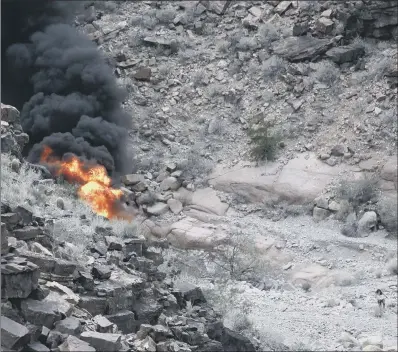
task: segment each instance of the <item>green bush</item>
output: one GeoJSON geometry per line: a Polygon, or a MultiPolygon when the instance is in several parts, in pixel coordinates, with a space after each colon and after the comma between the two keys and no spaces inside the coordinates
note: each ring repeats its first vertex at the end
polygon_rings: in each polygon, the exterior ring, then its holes
{"type": "Polygon", "coordinates": [[[265,123],[256,128],[252,126],[248,131],[249,138],[251,139],[252,146],[250,154],[253,159],[257,161],[260,160],[264,160],[271,161],[275,160],[281,137],[279,133],[273,129],[269,123],[265,123]]]}

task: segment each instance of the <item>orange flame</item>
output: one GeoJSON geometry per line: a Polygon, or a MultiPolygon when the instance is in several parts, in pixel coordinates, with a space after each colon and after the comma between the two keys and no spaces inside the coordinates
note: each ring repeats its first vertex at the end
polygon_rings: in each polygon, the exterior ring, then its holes
{"type": "Polygon", "coordinates": [[[78,190],[78,197],[89,204],[94,212],[109,219],[117,218],[132,221],[132,215],[126,213],[123,208],[120,200],[123,194],[122,190],[111,188],[111,179],[107,174],[106,168],[101,165],[92,165],[86,164],[76,156],[72,156],[66,160],[61,160],[53,156],[53,152],[50,147],[45,146],[41,155],[40,163],[50,166],[52,173],[56,176],[63,176],[70,183],[76,183],[81,185],[78,190]]]}

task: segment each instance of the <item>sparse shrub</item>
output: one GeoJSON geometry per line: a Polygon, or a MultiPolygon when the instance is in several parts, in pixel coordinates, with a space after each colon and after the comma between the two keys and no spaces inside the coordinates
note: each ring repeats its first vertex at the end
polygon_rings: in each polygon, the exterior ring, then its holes
{"type": "Polygon", "coordinates": [[[182,171],[182,177],[185,179],[191,179],[191,180],[195,179],[199,180],[205,178],[212,170],[214,166],[214,162],[200,155],[200,146],[196,145],[187,153],[185,158],[181,161],[178,168],[182,171]]]}
{"type": "Polygon", "coordinates": [[[229,318],[231,324],[230,325],[232,330],[241,333],[244,331],[250,330],[252,327],[252,322],[251,322],[246,314],[242,314],[242,312],[234,312],[229,318]]]}
{"type": "Polygon", "coordinates": [[[275,55],[273,55],[262,64],[261,69],[262,74],[264,79],[267,80],[271,80],[275,79],[279,77],[285,73],[287,68],[287,61],[282,58],[275,55]]]}
{"type": "Polygon", "coordinates": [[[11,163],[11,167],[12,171],[16,172],[17,173],[18,173],[21,167],[21,162],[17,159],[13,159],[11,163]]]}
{"type": "Polygon", "coordinates": [[[340,72],[337,66],[333,63],[329,61],[325,60],[320,62],[316,65],[318,66],[316,70],[313,74],[313,76],[316,80],[329,86],[330,87],[338,80],[340,73],[340,72]]]}
{"type": "Polygon", "coordinates": [[[356,280],[352,275],[346,272],[339,272],[335,277],[336,285],[345,287],[346,286],[350,286],[354,284],[356,280]]]}
{"type": "Polygon", "coordinates": [[[382,273],[381,270],[376,270],[375,275],[376,279],[377,277],[378,279],[382,277],[382,273]]]}
{"type": "Polygon", "coordinates": [[[393,275],[397,275],[398,273],[398,262],[397,258],[393,258],[388,261],[386,265],[388,272],[393,275]]]}
{"type": "Polygon", "coordinates": [[[56,205],[59,209],[64,210],[65,208],[64,200],[61,198],[57,198],[56,203],[56,205]]]}
{"type": "Polygon", "coordinates": [[[398,207],[397,200],[395,199],[385,197],[380,200],[377,205],[377,212],[380,218],[381,223],[390,234],[396,237],[398,236],[398,224],[397,211],[398,207]]]}
{"type": "Polygon", "coordinates": [[[378,197],[378,180],[373,177],[366,177],[359,180],[353,181],[341,180],[339,184],[335,189],[336,195],[340,200],[345,200],[356,210],[361,205],[366,203],[370,201],[376,201],[378,197]]]}
{"type": "Polygon", "coordinates": [[[302,283],[301,288],[306,292],[308,292],[311,288],[311,284],[307,281],[306,281],[302,283]]]}
{"type": "Polygon", "coordinates": [[[356,220],[354,216],[348,216],[344,225],[342,226],[341,231],[342,235],[349,237],[357,237],[358,235],[358,225],[356,220]]]}
{"type": "Polygon", "coordinates": [[[370,67],[368,74],[368,78],[371,80],[373,79],[378,80],[382,79],[384,77],[391,67],[396,66],[396,62],[395,64],[393,57],[387,57],[383,56],[379,58],[377,59],[379,60],[375,60],[370,67]]]}
{"type": "Polygon", "coordinates": [[[261,46],[265,48],[269,48],[270,44],[274,41],[278,40],[280,38],[280,34],[277,29],[272,23],[267,22],[263,24],[262,24],[259,28],[257,37],[261,46]]]}
{"type": "Polygon", "coordinates": [[[255,160],[263,160],[272,161],[276,158],[276,154],[281,138],[279,133],[275,129],[271,128],[271,124],[269,122],[265,122],[256,128],[253,125],[248,131],[248,133],[252,143],[252,147],[250,153],[251,157],[255,160]]]}
{"type": "Polygon", "coordinates": [[[164,9],[162,10],[161,10],[156,13],[156,17],[159,23],[162,24],[171,24],[176,16],[176,12],[172,9],[164,9]]]}
{"type": "Polygon", "coordinates": [[[219,246],[212,251],[208,253],[208,260],[218,269],[220,277],[228,278],[235,280],[248,280],[262,278],[266,265],[265,261],[255,244],[249,239],[248,235],[239,230],[236,230],[231,233],[227,244],[219,246]]]}

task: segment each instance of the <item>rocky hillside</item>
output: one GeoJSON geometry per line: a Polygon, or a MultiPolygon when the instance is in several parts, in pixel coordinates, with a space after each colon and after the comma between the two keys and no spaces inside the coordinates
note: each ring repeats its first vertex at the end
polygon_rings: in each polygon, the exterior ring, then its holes
{"type": "Polygon", "coordinates": [[[114,186],[123,191],[124,206],[135,216],[133,223],[105,219],[94,214],[84,202],[76,198],[76,187],[54,178],[45,166],[26,162],[21,153],[29,138],[19,124],[19,110],[2,103],[1,149],[2,153],[2,338],[4,350],[171,351],[333,350],[397,351],[397,151],[397,69],[398,9],[395,1],[232,1],[227,8],[224,1],[195,1],[87,2],[85,10],[76,16],[74,26],[92,39],[105,54],[119,84],[129,90],[123,106],[133,116],[128,143],[128,173],[114,180],[114,186]],[[377,306],[375,290],[382,289],[387,298],[384,311],[377,306]]]}

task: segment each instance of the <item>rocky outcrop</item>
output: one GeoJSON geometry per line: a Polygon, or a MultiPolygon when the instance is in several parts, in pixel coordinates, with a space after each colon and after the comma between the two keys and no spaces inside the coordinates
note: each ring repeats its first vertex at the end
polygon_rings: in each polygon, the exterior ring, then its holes
{"type": "Polygon", "coordinates": [[[9,153],[17,158],[21,160],[22,158],[22,151],[24,147],[29,141],[29,136],[23,132],[20,122],[20,113],[15,107],[1,103],[1,149],[2,153],[9,153]]]}

